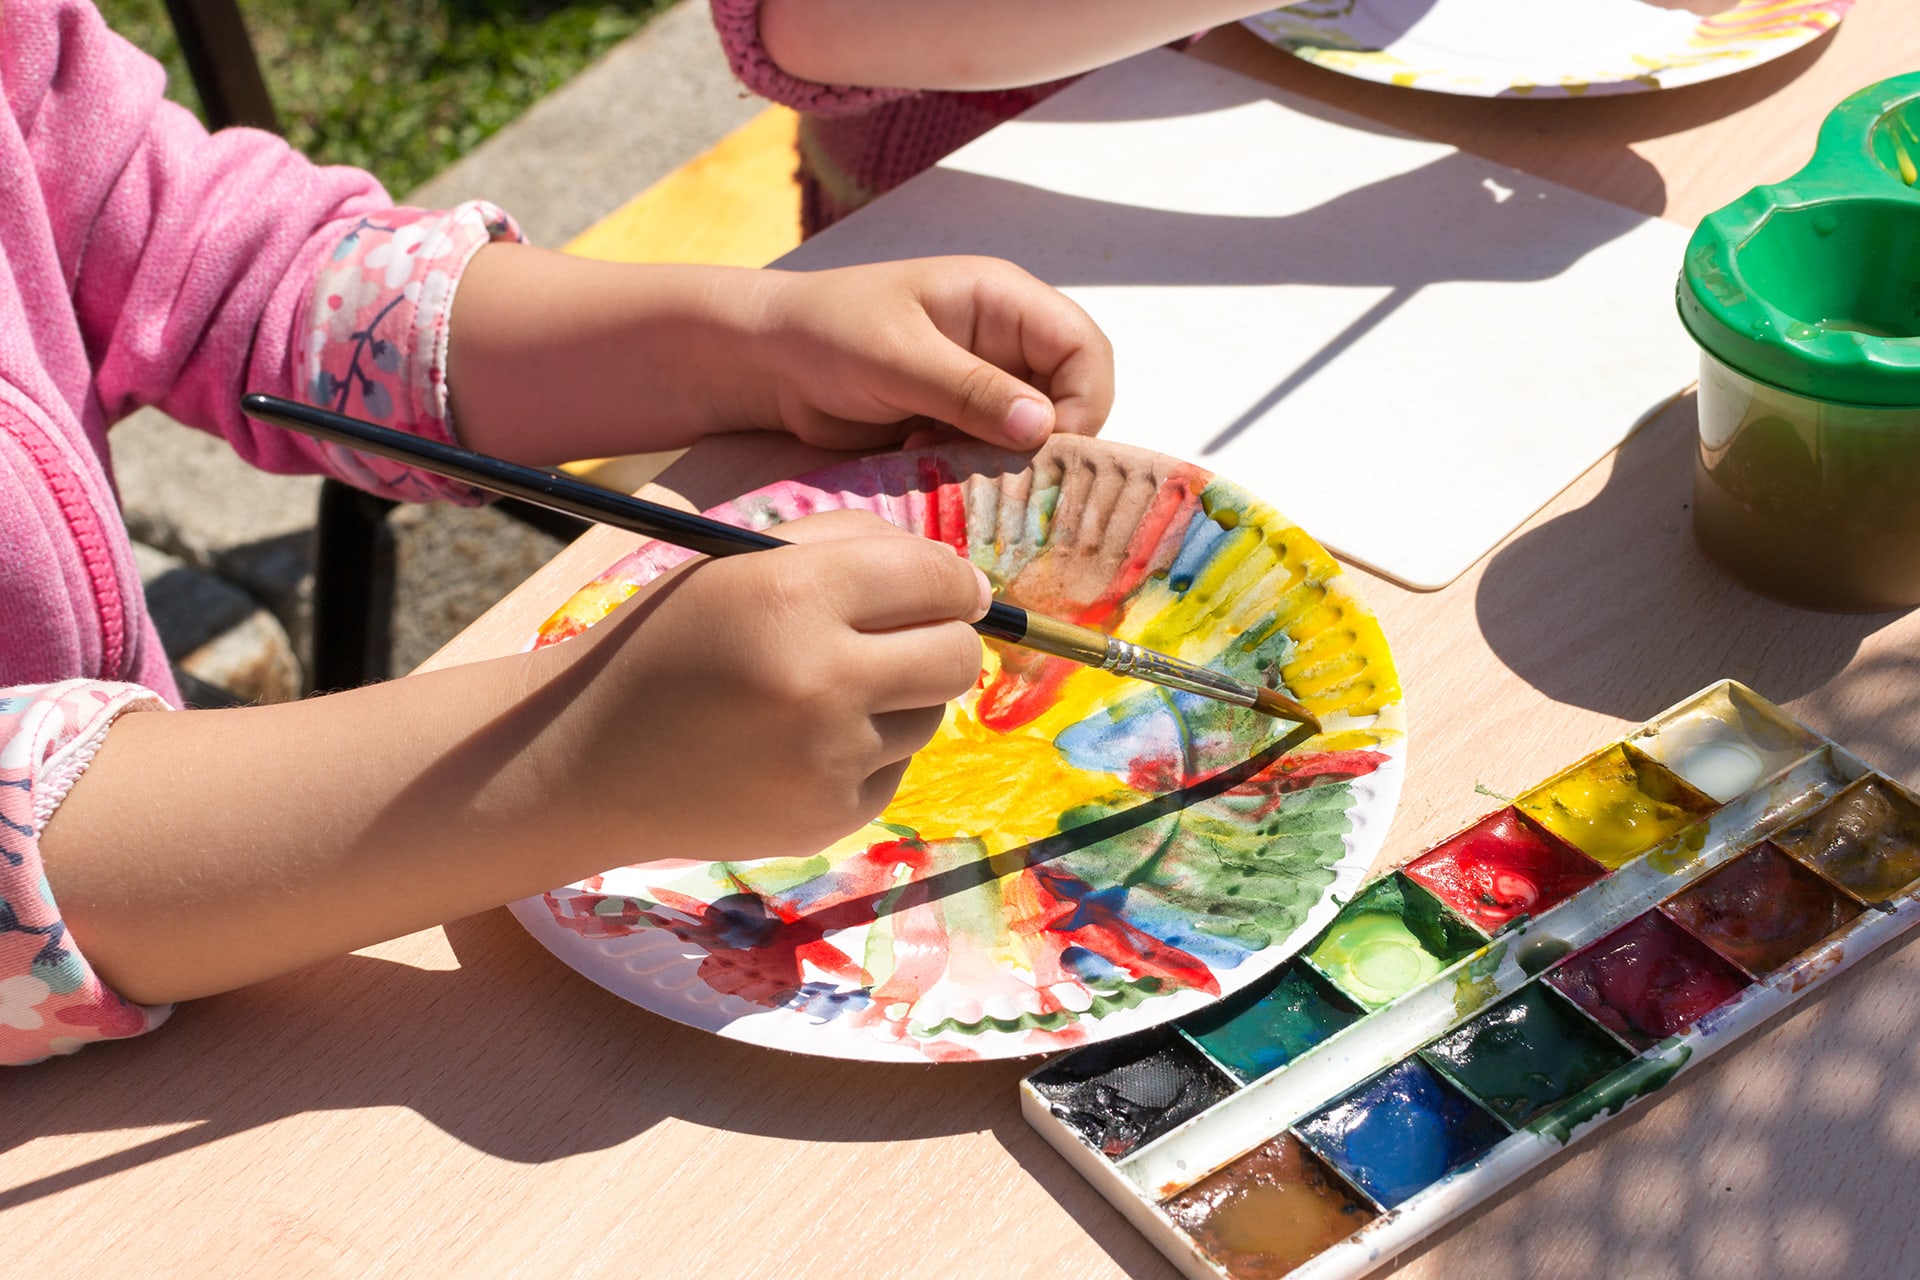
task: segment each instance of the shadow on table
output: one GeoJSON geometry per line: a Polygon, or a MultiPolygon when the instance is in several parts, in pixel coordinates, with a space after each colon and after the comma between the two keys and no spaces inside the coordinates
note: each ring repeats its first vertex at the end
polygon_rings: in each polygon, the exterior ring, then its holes
{"type": "MultiPolygon", "coordinates": [[[[72,1057],[12,1072],[0,1125],[0,1155],[34,1139],[173,1128],[50,1174],[0,1184],[0,1214],[93,1181],[174,1157],[289,1117],[321,1112],[407,1107],[459,1141],[494,1157],[532,1166],[625,1143],[670,1117],[708,1128],[814,1143],[907,1143],[990,1129],[1024,1161],[1039,1154],[1040,1139],[1018,1121],[1017,1083],[1033,1061],[915,1066],[820,1060],[750,1046],[671,1022],[596,987],[545,952],[504,910],[459,920],[445,928],[460,967],[437,972],[364,956],[348,956],[254,988],[181,1006],[169,1025],[139,1040],[93,1046],[72,1057]]],[[[1061,1184],[1047,1190],[1139,1280],[1170,1280],[1174,1272],[1089,1186],[1061,1184]]]]}
{"type": "Polygon", "coordinates": [[[1888,661],[1920,675],[1920,655],[1894,655],[1851,666],[1864,640],[1900,617],[1901,613],[1839,614],[1810,611],[1772,601],[1738,584],[1705,555],[1693,538],[1691,505],[1697,420],[1694,395],[1688,394],[1629,438],[1613,457],[1605,487],[1586,504],[1525,532],[1494,554],[1480,579],[1476,600],[1478,624],[1490,647],[1509,668],[1553,701],[1594,709],[1632,721],[1644,719],[1721,677],[1733,677],[1782,704],[1864,758],[1905,778],[1911,775],[1919,747],[1910,713],[1891,714],[1882,701],[1849,696],[1855,688],[1885,682],[1888,661]]]}
{"type": "MultiPolygon", "coordinates": [[[[1642,225],[1643,215],[1570,194],[1561,187],[1454,150],[1400,173],[1346,190],[1316,205],[1284,213],[1209,213],[1128,203],[1042,187],[1005,177],[946,168],[929,171],[888,197],[884,214],[830,228],[780,261],[797,269],[973,252],[1008,258],[1055,286],[1258,286],[1283,284],[1405,290],[1454,281],[1526,282],[1552,278],[1597,247],[1642,225]]],[[[1659,179],[1647,161],[1623,151],[1617,162],[1659,179]]]]}
{"type": "MultiPolygon", "coordinates": [[[[995,1112],[990,1127],[994,1139],[1034,1181],[1092,1239],[1098,1243],[1113,1262],[1135,1280],[1161,1276],[1171,1280],[1178,1274],[1173,1264],[1085,1178],[1028,1123],[1018,1108],[1017,1080],[1009,1087],[1006,1105],[995,1112]]],[[[1037,1064],[1030,1062],[1021,1069],[1022,1076],[1037,1064]]]]}
{"type": "Polygon", "coordinates": [[[1548,1274],[1575,1280],[1624,1276],[1784,1280],[1823,1276],[1900,1280],[1915,1274],[1909,1225],[1920,1211],[1920,1181],[1904,1175],[1920,1150],[1919,1061],[1908,1049],[1920,1024],[1920,951],[1911,939],[1895,944],[1681,1080],[1657,1098],[1502,1194],[1472,1219],[1451,1226],[1428,1243],[1438,1249],[1472,1226],[1471,1259],[1476,1280],[1516,1280],[1548,1274]]]}
{"type": "Polygon", "coordinates": [[[474,916],[446,926],[460,968],[436,972],[364,956],[347,956],[268,983],[182,1006],[162,1030],[134,1041],[93,1046],[72,1057],[9,1074],[0,1152],[40,1137],[181,1125],[187,1127],[35,1182],[0,1187],[0,1210],[303,1112],[406,1106],[458,1139],[494,1156],[531,1164],[620,1144],[670,1116],[710,1127],[809,1141],[908,1141],[979,1130],[1014,1108],[1019,1063],[925,1067],[816,1060],[751,1046],[673,1023],[596,987],[545,952],[503,910],[474,916]]]}

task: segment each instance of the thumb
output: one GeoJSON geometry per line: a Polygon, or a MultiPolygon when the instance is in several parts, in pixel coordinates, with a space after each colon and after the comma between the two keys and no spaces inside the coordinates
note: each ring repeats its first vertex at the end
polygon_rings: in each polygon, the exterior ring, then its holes
{"type": "Polygon", "coordinates": [[[1057,417],[1050,399],[1031,385],[936,333],[925,343],[918,358],[895,371],[895,383],[888,398],[902,411],[951,425],[976,438],[1008,448],[1027,450],[1037,447],[1052,432],[1057,417]]]}

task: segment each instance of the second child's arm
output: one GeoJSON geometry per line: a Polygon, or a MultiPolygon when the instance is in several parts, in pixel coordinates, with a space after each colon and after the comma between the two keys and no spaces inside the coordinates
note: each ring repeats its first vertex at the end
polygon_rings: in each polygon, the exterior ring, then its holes
{"type": "Polygon", "coordinates": [[[789,76],[825,84],[936,90],[992,90],[1045,83],[1083,72],[1275,6],[1243,0],[912,0],[760,0],[759,33],[767,54],[789,76]]]}

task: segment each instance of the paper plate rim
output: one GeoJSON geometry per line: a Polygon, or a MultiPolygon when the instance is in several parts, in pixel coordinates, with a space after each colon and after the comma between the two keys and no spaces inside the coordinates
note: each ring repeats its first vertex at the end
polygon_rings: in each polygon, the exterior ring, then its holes
{"type": "MultiPolygon", "coordinates": [[[[1828,34],[1846,17],[1856,0],[1815,0],[1793,6],[1828,20],[1816,29],[1803,21],[1798,33],[1757,38],[1726,37],[1723,48],[1711,50],[1658,50],[1645,54],[1651,65],[1613,71],[1581,68],[1559,79],[1518,79],[1495,72],[1475,72],[1448,65],[1452,59],[1379,61],[1351,57],[1355,51],[1335,44],[1314,44],[1263,25],[1264,21],[1284,13],[1286,23],[1316,22],[1291,6],[1243,19],[1241,25],[1275,47],[1313,65],[1368,82],[1456,96],[1562,98],[1639,93],[1686,86],[1735,74],[1769,63],[1828,34]]],[[[1741,0],[1712,15],[1696,15],[1695,34],[1707,23],[1727,18],[1744,8],[1764,6],[1769,0],[1741,0]]],[[[1416,45],[1391,45],[1373,52],[1385,54],[1426,48],[1416,45]]],[[[1356,8],[1372,3],[1395,3],[1401,0],[1356,0],[1356,8]]],[[[1437,7],[1461,0],[1434,0],[1437,7]]],[[[1331,31],[1333,19],[1319,25],[1331,31]]]]}

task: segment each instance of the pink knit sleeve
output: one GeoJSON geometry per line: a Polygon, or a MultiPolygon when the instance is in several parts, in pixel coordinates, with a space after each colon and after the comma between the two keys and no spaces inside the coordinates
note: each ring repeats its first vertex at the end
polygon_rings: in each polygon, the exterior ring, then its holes
{"type": "Polygon", "coordinates": [[[799,79],[780,69],[769,56],[759,36],[760,0],[710,0],[711,12],[731,68],[743,84],[758,95],[808,113],[830,116],[855,113],[885,102],[913,95],[914,90],[825,84],[799,79]]]}
{"type": "Polygon", "coordinates": [[[173,1006],[142,1006],[128,1002],[104,986],[68,938],[41,866],[39,834],[90,761],[114,719],[128,710],[165,708],[162,699],[138,686],[72,679],[52,685],[0,689],[0,1065],[20,1065],[75,1051],[89,1042],[138,1035],[160,1024],[173,1006]]]}
{"type": "Polygon", "coordinates": [[[328,471],[399,497],[476,501],[473,490],[409,473],[351,466],[307,438],[253,421],[238,412],[239,395],[253,390],[299,399],[325,371],[351,387],[355,411],[380,407],[382,385],[393,411],[375,415],[395,426],[445,436],[444,347],[446,321],[461,266],[489,238],[519,238],[504,214],[478,203],[443,213],[396,209],[374,177],[354,168],[314,165],[271,134],[238,127],[209,134],[188,111],[164,98],[161,66],[107,29],[96,10],[80,0],[6,0],[5,90],[25,136],[90,362],[91,385],[61,390],[71,398],[93,394],[110,422],[145,404],[226,439],[249,462],[275,472],[328,471]],[[325,325],[314,318],[337,297],[325,325]]]}

